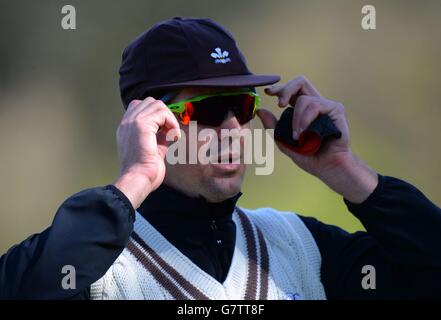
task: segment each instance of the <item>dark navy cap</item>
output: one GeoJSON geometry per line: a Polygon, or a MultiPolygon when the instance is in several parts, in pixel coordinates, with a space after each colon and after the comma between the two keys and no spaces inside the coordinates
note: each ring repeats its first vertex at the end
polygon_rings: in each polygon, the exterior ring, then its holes
{"type": "Polygon", "coordinates": [[[191,86],[212,87],[252,87],[268,85],[279,81],[281,77],[274,75],[254,75],[247,67],[245,57],[239,49],[231,33],[219,24],[208,18],[187,18],[175,17],[157,24],[133,40],[123,52],[122,63],[119,71],[121,98],[126,108],[132,99],[142,99],[150,95],[154,96],[159,92],[165,92],[191,86]]]}

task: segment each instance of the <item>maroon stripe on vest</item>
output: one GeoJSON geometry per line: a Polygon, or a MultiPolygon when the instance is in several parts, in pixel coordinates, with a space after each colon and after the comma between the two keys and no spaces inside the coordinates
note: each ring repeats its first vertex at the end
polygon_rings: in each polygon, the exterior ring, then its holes
{"type": "Polygon", "coordinates": [[[155,279],[158,282],[172,295],[175,300],[189,300],[174,283],[166,277],[162,271],[150,261],[140,249],[130,240],[127,246],[128,250],[137,258],[145,268],[155,279]]]}
{"type": "Polygon", "coordinates": [[[260,258],[260,287],[259,300],[266,300],[268,292],[269,272],[269,258],[268,251],[265,240],[262,233],[259,228],[256,227],[259,242],[260,258]]]}
{"type": "Polygon", "coordinates": [[[247,252],[248,252],[248,270],[247,285],[245,293],[245,300],[256,300],[257,288],[257,265],[258,267],[257,258],[257,250],[256,241],[253,230],[252,225],[245,213],[241,209],[237,208],[237,210],[245,236],[247,252]]]}
{"type": "Polygon", "coordinates": [[[175,269],[164,260],[149,246],[148,246],[136,232],[133,232],[131,236],[151,257],[163,270],[167,272],[170,276],[174,280],[188,293],[196,300],[209,300],[209,298],[198,289],[194,286],[186,279],[175,269]]]}

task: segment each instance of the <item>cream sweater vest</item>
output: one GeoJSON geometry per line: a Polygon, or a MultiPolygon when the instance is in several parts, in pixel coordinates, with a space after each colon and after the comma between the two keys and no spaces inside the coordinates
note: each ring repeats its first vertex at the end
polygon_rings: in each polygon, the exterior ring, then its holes
{"type": "Polygon", "coordinates": [[[236,227],[236,243],[230,268],[225,281],[221,283],[203,271],[169,242],[137,212],[133,233],[127,246],[102,278],[91,285],[91,299],[177,299],[181,300],[190,299],[204,300],[209,299],[223,300],[234,299],[240,300],[271,299],[275,300],[326,299],[324,289],[320,279],[321,256],[312,235],[297,215],[287,212],[280,212],[270,208],[251,210],[236,208],[233,217],[236,227]]]}

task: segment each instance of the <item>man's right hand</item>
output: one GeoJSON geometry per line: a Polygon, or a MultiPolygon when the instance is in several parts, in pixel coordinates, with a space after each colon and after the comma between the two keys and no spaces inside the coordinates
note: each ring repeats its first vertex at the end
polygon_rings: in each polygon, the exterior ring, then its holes
{"type": "Polygon", "coordinates": [[[163,181],[165,176],[165,165],[164,161],[170,141],[166,141],[166,134],[172,129],[175,133],[175,137],[180,138],[180,129],[178,121],[166,105],[162,101],[149,97],[144,100],[133,100],[129,105],[117,130],[117,144],[120,163],[120,175],[113,184],[126,195],[135,209],[137,209],[148,195],[151,192],[158,188],[163,181]]]}

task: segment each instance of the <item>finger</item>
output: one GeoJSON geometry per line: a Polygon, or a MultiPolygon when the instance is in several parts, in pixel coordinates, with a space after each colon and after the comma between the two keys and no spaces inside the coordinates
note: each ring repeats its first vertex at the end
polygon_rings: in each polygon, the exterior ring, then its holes
{"type": "Polygon", "coordinates": [[[286,88],[286,90],[293,90],[290,88],[300,88],[301,93],[305,95],[319,97],[321,96],[319,92],[310,81],[310,80],[305,77],[306,76],[298,76],[287,83],[286,88]]]}
{"type": "Polygon", "coordinates": [[[175,118],[176,122],[177,123],[178,123],[174,114],[166,104],[161,100],[157,100],[155,101],[149,105],[149,109],[143,112],[150,113],[152,113],[158,111],[163,111],[169,114],[169,116],[175,118]]]}
{"type": "Polygon", "coordinates": [[[301,100],[302,103],[300,107],[293,117],[293,136],[296,140],[304,130],[317,118],[319,114],[328,114],[333,110],[332,105],[328,103],[325,99],[318,99],[313,97],[309,97],[301,100]]]}
{"type": "Polygon", "coordinates": [[[143,123],[148,122],[152,123],[155,127],[157,133],[161,128],[166,133],[171,130],[177,131],[176,132],[178,139],[180,138],[180,127],[178,122],[176,118],[172,112],[162,103],[155,103],[150,110],[146,110],[137,116],[137,120],[143,123]]]}
{"type": "Polygon", "coordinates": [[[142,100],[135,99],[133,100],[129,103],[127,110],[125,111],[128,112],[132,109],[136,107],[138,104],[142,102],[142,100]]]}
{"type": "Polygon", "coordinates": [[[142,100],[136,99],[132,100],[128,106],[127,111],[126,109],[126,114],[129,114],[134,111],[133,110],[137,109],[138,106],[142,103],[148,101],[155,100],[151,97],[147,97],[146,99],[142,100]]]}
{"type": "Polygon", "coordinates": [[[298,125],[294,131],[293,136],[298,138],[300,135],[320,113],[321,111],[321,105],[317,102],[312,102],[312,103],[308,105],[298,119],[298,125]]]}
{"type": "Polygon", "coordinates": [[[312,97],[304,96],[300,96],[297,100],[294,106],[293,116],[292,120],[293,136],[294,139],[297,139],[299,135],[300,127],[300,121],[301,115],[306,108],[307,108],[308,104],[312,102],[315,99],[312,97]]]}
{"type": "Polygon", "coordinates": [[[285,85],[286,84],[278,83],[280,84],[275,84],[271,86],[264,89],[264,91],[267,95],[271,96],[275,96],[285,85]]]}
{"type": "Polygon", "coordinates": [[[164,126],[160,128],[156,135],[157,139],[157,144],[159,145],[163,145],[168,146],[175,142],[179,139],[181,138],[181,130],[175,127],[171,128],[167,128],[166,129],[167,125],[166,123],[164,126]]]}
{"type": "Polygon", "coordinates": [[[132,114],[133,110],[137,108],[142,102],[142,100],[135,99],[130,102],[125,112],[124,117],[127,118],[132,114]]]}
{"type": "Polygon", "coordinates": [[[318,97],[322,97],[318,91],[310,82],[305,76],[301,76],[295,78],[287,83],[283,88],[283,89],[279,91],[279,107],[285,107],[289,104],[294,105],[299,97],[304,95],[309,96],[318,97]]]}
{"type": "Polygon", "coordinates": [[[137,110],[133,112],[132,117],[131,115],[132,118],[143,117],[149,114],[155,113],[156,112],[160,110],[165,110],[163,111],[172,114],[172,113],[166,105],[160,100],[152,100],[148,101],[144,101],[142,106],[139,106],[137,110]]]}
{"type": "Polygon", "coordinates": [[[264,89],[266,90],[263,91],[268,95],[271,96],[278,96],[278,104],[280,107],[281,103],[281,100],[279,92],[283,89],[284,85],[285,84],[276,84],[264,89]]]}
{"type": "Polygon", "coordinates": [[[275,128],[277,123],[277,119],[275,115],[270,111],[266,109],[262,108],[260,108],[256,111],[256,115],[258,116],[262,123],[265,129],[273,129],[275,128]]]}
{"type": "Polygon", "coordinates": [[[161,101],[156,99],[152,97],[146,97],[141,103],[137,105],[131,110],[129,115],[128,116],[129,119],[134,119],[141,113],[146,111],[143,110],[148,110],[148,112],[151,112],[155,110],[152,110],[153,105],[161,101]]]}

